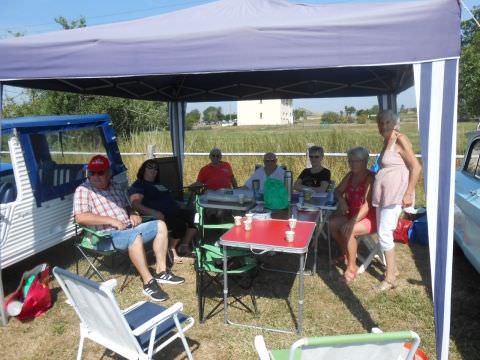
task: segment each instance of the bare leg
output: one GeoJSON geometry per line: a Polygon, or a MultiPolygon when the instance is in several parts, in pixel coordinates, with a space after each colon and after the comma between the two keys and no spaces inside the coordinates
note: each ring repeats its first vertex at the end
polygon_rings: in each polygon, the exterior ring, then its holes
{"type": "Polygon", "coordinates": [[[387,282],[395,286],[396,286],[396,278],[398,271],[396,265],[396,259],[395,255],[394,248],[392,249],[384,252],[386,261],[386,267],[387,269],[385,278],[387,282]]]}
{"type": "Polygon", "coordinates": [[[169,244],[169,250],[172,252],[174,259],[179,257],[179,254],[178,254],[176,249],[178,244],[180,243],[180,239],[178,238],[174,239],[170,239],[169,244]]]}
{"type": "Polygon", "coordinates": [[[341,231],[341,227],[345,222],[347,220],[346,217],[342,216],[338,216],[330,219],[330,233],[337,243],[340,249],[340,251],[342,256],[346,254],[347,254],[347,241],[343,235],[341,231]]]}
{"type": "Polygon", "coordinates": [[[128,255],[134,266],[139,273],[141,277],[144,284],[146,284],[153,278],[148,268],[144,249],[142,236],[138,235],[135,239],[131,246],[128,249],[128,255]]]}
{"type": "Polygon", "coordinates": [[[153,250],[155,254],[156,260],[156,272],[159,273],[166,270],[166,261],[168,242],[168,230],[165,222],[158,220],[157,223],[157,234],[153,242],[153,250]]]}

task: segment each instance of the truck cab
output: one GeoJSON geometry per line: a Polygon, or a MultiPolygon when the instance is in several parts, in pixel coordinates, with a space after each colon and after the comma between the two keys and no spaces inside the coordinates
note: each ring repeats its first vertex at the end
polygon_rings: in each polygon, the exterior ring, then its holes
{"type": "Polygon", "coordinates": [[[73,220],[73,195],[77,186],[86,179],[86,165],[91,157],[96,154],[104,154],[109,158],[114,181],[127,185],[126,169],[122,161],[111,120],[108,115],[72,115],[70,116],[50,116],[0,119],[1,130],[0,177],[0,259],[2,269],[49,248],[72,237],[75,231],[73,220]]]}

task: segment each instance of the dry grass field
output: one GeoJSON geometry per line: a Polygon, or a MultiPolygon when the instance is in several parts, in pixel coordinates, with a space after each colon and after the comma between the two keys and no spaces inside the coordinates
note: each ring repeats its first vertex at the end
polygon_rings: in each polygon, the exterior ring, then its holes
{"type": "MultiPolygon", "coordinates": [[[[342,269],[338,268],[329,273],[326,241],[321,241],[319,251],[319,270],[317,276],[307,276],[305,282],[305,297],[304,336],[330,335],[367,332],[375,325],[386,331],[410,329],[416,331],[422,339],[421,347],[427,352],[431,359],[435,359],[435,340],[433,310],[430,287],[428,247],[398,244],[396,248],[399,260],[400,276],[400,287],[387,293],[377,294],[371,289],[379,280],[382,271],[379,265],[372,266],[349,287],[340,281],[342,269]]],[[[186,151],[208,152],[211,147],[218,146],[225,152],[263,152],[267,151],[288,152],[303,152],[307,143],[324,145],[326,152],[342,152],[351,146],[365,145],[373,152],[380,151],[381,141],[373,125],[359,126],[355,125],[348,128],[340,126],[316,129],[292,128],[237,128],[202,130],[187,132],[186,151]]],[[[185,306],[184,312],[194,316],[197,322],[187,334],[195,359],[256,359],[253,343],[254,335],[263,334],[269,348],[287,347],[300,337],[224,325],[221,309],[203,324],[198,323],[195,289],[195,272],[192,265],[182,264],[174,266],[174,271],[187,279],[185,284],[177,286],[164,286],[170,296],[166,306],[180,300],[185,306]]],[[[79,333],[78,320],[72,308],[65,303],[65,296],[54,280],[51,284],[55,305],[43,316],[29,322],[22,323],[15,319],[10,319],[8,326],[0,329],[0,359],[73,359],[76,355],[79,333]]],[[[480,351],[480,309],[478,305],[480,276],[457,249],[454,255],[450,360],[478,359],[480,351]]],[[[254,285],[254,293],[258,295],[259,314],[254,316],[239,309],[232,309],[232,317],[236,320],[292,328],[294,324],[289,307],[297,310],[298,279],[283,274],[261,271],[254,285]]],[[[75,271],[75,253],[70,241],[2,271],[6,294],[15,290],[22,272],[43,261],[75,271]]],[[[144,151],[146,144],[156,144],[158,152],[170,150],[170,143],[166,133],[137,134],[120,146],[123,152],[144,151]]],[[[116,295],[121,307],[125,307],[144,298],[138,276],[134,276],[125,289],[116,295]]],[[[241,184],[261,158],[228,157],[241,184]]],[[[193,181],[200,167],[207,162],[207,158],[187,157],[185,169],[186,184],[193,181]]],[[[111,359],[116,357],[87,340],[84,352],[84,359],[111,359]]],[[[294,268],[298,259],[293,256],[273,256],[260,259],[265,262],[294,268]]],[[[183,359],[182,347],[179,342],[168,347],[157,359],[183,359]]],[[[326,158],[325,165],[331,169],[338,181],[346,170],[345,161],[326,158]]],[[[280,161],[293,170],[295,178],[304,166],[304,158],[280,157],[280,161]]],[[[130,171],[128,176],[133,179],[135,171],[144,159],[140,157],[129,157],[124,159],[130,171]]],[[[414,124],[405,124],[402,130],[408,134],[418,152],[418,138],[414,124]]],[[[463,132],[475,126],[462,124],[459,128],[459,154],[463,151],[463,132]]],[[[221,293],[211,291],[206,306],[212,306],[221,293]]],[[[123,279],[124,274],[112,273],[111,276],[123,279]]]]}

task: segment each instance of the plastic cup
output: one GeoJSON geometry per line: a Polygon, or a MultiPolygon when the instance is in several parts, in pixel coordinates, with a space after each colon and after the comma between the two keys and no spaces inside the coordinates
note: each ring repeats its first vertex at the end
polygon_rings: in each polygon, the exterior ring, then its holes
{"type": "Polygon", "coordinates": [[[244,223],[244,230],[246,231],[250,231],[252,228],[252,221],[245,220],[243,223],[244,223]]]}
{"type": "Polygon", "coordinates": [[[243,205],[244,203],[245,198],[245,194],[240,194],[238,195],[239,203],[239,204],[243,205]]]}
{"type": "Polygon", "coordinates": [[[240,216],[234,216],[234,220],[235,226],[241,226],[242,222],[242,217],[240,216]]]}
{"type": "Polygon", "coordinates": [[[247,213],[245,216],[247,221],[252,222],[253,220],[253,213],[247,213]]]}
{"type": "Polygon", "coordinates": [[[291,230],[287,230],[285,233],[285,240],[288,242],[293,242],[294,238],[295,232],[291,230]]]}
{"type": "Polygon", "coordinates": [[[290,229],[293,230],[295,229],[297,221],[297,219],[293,218],[291,218],[288,220],[290,229]]]}

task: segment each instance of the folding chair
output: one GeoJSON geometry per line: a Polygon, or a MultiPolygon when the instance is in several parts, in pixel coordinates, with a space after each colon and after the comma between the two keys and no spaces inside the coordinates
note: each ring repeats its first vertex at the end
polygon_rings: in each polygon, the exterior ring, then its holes
{"type": "Polygon", "coordinates": [[[268,351],[265,344],[263,336],[259,335],[255,337],[255,347],[259,356],[260,360],[286,360],[303,359],[330,360],[334,359],[349,360],[412,360],[419,345],[420,339],[418,335],[412,331],[373,333],[317,337],[304,338],[297,341],[288,349],[274,350],[268,351]]]}
{"type": "MultiPolygon", "coordinates": [[[[124,265],[121,272],[126,272],[126,275],[120,289],[121,292],[126,285],[129,276],[133,270],[133,265],[128,256],[128,252],[116,249],[111,236],[101,231],[96,231],[89,228],[76,224],[75,225],[75,231],[76,235],[74,244],[79,252],[88,263],[88,268],[83,276],[90,278],[96,274],[102,282],[106,281],[105,277],[100,273],[99,266],[105,267],[111,273],[115,267],[115,257],[119,257],[121,260],[120,265],[124,265]],[[104,250],[98,245],[102,243],[111,245],[108,250],[104,250]],[[108,264],[107,259],[110,259],[110,264],[108,264]]],[[[79,274],[79,264],[80,258],[77,256],[76,263],[76,273],[79,274]]]]}
{"type": "Polygon", "coordinates": [[[380,243],[373,238],[373,234],[368,234],[370,235],[365,235],[357,237],[357,241],[360,248],[361,243],[364,245],[368,252],[366,256],[364,256],[359,252],[357,250],[357,257],[361,263],[357,271],[358,274],[365,272],[368,267],[375,257],[384,267],[386,263],[383,251],[381,249],[380,243]]]}
{"type": "MultiPolygon", "coordinates": [[[[202,324],[206,318],[210,318],[223,303],[223,298],[221,291],[223,288],[223,249],[215,243],[207,243],[208,230],[222,230],[226,231],[231,228],[235,224],[204,224],[204,210],[199,201],[198,195],[196,201],[196,206],[197,212],[196,221],[198,228],[198,234],[194,250],[196,257],[195,263],[196,277],[196,288],[198,303],[199,319],[202,324]],[[206,296],[206,292],[211,285],[217,287],[220,299],[208,314],[204,316],[206,296]]],[[[229,278],[238,285],[241,289],[246,290],[251,289],[257,270],[257,262],[254,256],[250,252],[243,250],[234,250],[230,249],[228,252],[228,267],[227,271],[229,278]],[[246,284],[241,283],[243,279],[247,279],[246,284]]],[[[242,305],[247,311],[257,313],[256,301],[254,295],[250,293],[253,309],[244,303],[240,297],[231,294],[235,301],[242,305]]]]}
{"type": "Polygon", "coordinates": [[[194,319],[179,312],[183,309],[183,304],[179,302],[168,308],[163,307],[149,302],[139,302],[122,311],[119,307],[112,290],[117,281],[113,280],[103,284],[99,284],[83,277],[79,276],[55,266],[53,272],[57,280],[80,319],[80,339],[77,360],[81,359],[85,339],[89,339],[128,359],[149,359],[176,339],[180,337],[189,360],[192,356],[184,332],[193,326],[194,319]]]}

